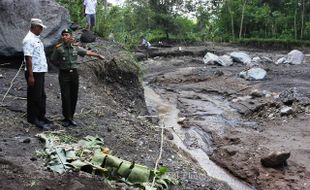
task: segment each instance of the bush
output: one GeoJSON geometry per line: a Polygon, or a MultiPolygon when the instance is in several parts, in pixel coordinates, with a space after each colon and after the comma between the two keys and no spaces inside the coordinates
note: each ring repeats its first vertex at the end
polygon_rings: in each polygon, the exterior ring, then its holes
{"type": "Polygon", "coordinates": [[[310,46],[310,41],[300,40],[292,40],[274,39],[268,39],[252,38],[248,38],[250,39],[245,39],[237,40],[236,42],[241,44],[242,45],[259,47],[260,48],[274,48],[287,49],[291,49],[295,47],[310,46]]]}

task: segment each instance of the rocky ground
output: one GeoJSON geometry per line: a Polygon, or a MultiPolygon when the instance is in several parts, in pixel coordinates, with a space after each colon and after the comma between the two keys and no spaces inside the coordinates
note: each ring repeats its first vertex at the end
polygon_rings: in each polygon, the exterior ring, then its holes
{"type": "MultiPolygon", "coordinates": [[[[47,117],[54,121],[53,130],[61,133],[68,139],[80,139],[88,135],[103,137],[105,145],[112,150],[112,154],[127,160],[153,167],[159,153],[160,139],[160,130],[154,126],[158,124],[150,122],[146,117],[140,117],[147,115],[142,86],[138,78],[139,74],[139,66],[132,63],[127,54],[120,46],[98,39],[95,43],[89,44],[90,48],[99,52],[107,57],[107,61],[100,61],[85,59],[80,70],[80,81],[79,98],[75,117],[79,127],[65,128],[61,126],[61,104],[57,73],[57,68],[46,74],[46,79],[45,83],[47,96],[47,117]]],[[[1,100],[5,97],[0,106],[0,189],[12,190],[31,189],[65,189],[134,189],[125,184],[117,182],[109,182],[102,178],[85,173],[68,172],[64,174],[58,174],[47,170],[44,159],[38,156],[35,152],[43,150],[43,145],[35,135],[43,131],[26,122],[26,85],[22,71],[15,80],[7,96],[4,95],[10,87],[11,82],[17,72],[17,66],[10,63],[0,65],[0,88],[1,100]]],[[[160,164],[166,166],[170,169],[169,174],[179,179],[182,184],[171,189],[230,189],[226,184],[207,176],[205,171],[201,170],[197,163],[193,163],[191,159],[175,148],[169,141],[165,141],[163,155],[160,164]]]]}
{"type": "Polygon", "coordinates": [[[164,99],[176,105],[180,112],[178,117],[185,120],[182,125],[186,138],[182,141],[190,148],[203,148],[210,156],[212,160],[238,178],[247,182],[256,189],[310,189],[310,170],[309,165],[310,141],[309,132],[310,114],[309,110],[310,102],[310,89],[309,48],[300,49],[307,55],[302,65],[278,65],[274,63],[277,59],[287,54],[290,50],[269,50],[234,46],[230,44],[210,44],[192,49],[192,54],[187,53],[183,56],[172,57],[190,49],[186,47],[173,48],[154,50],[156,55],[143,62],[145,73],[145,81],[164,99]],[[235,63],[231,66],[225,67],[203,64],[201,52],[212,52],[219,55],[241,50],[247,52],[252,58],[257,56],[270,58],[274,62],[262,61],[259,66],[267,71],[267,77],[261,81],[246,81],[238,76],[239,72],[247,68],[243,65],[235,63]],[[287,151],[291,154],[286,164],[273,168],[262,167],[261,158],[275,151],[287,151]],[[198,140],[211,134],[211,143],[206,141],[202,142],[198,140]],[[193,135],[192,131],[199,131],[201,135],[193,135]],[[288,107],[292,109],[288,112],[282,109],[288,107]],[[170,57],[168,51],[174,52],[170,57]]]}

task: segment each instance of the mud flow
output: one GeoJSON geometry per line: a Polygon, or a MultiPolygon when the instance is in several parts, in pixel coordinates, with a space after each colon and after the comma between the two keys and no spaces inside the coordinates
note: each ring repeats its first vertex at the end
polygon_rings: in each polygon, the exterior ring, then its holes
{"type": "MultiPolygon", "coordinates": [[[[224,170],[209,159],[208,154],[212,153],[212,139],[210,135],[197,127],[197,128],[186,129],[182,128],[180,124],[178,124],[179,116],[178,118],[179,111],[173,103],[168,102],[163,99],[154,91],[148,86],[144,86],[146,102],[149,107],[154,109],[158,111],[157,114],[159,115],[161,126],[167,128],[173,136],[172,142],[176,145],[177,148],[182,150],[189,154],[193,159],[197,161],[202,168],[206,171],[208,175],[219,180],[226,182],[232,189],[239,190],[248,190],[253,189],[248,185],[241,182],[236,178],[224,170]]],[[[210,121],[206,117],[202,122],[210,121]]],[[[200,114],[204,113],[197,113],[200,114]]],[[[208,115],[208,113],[205,114],[208,115]]]]}
{"type": "MultiPolygon", "coordinates": [[[[285,55],[287,51],[276,51],[268,53],[260,49],[246,49],[238,47],[214,46],[205,48],[218,55],[228,54],[233,51],[245,51],[252,57],[268,57],[269,62],[263,60],[258,66],[267,70],[267,76],[264,80],[254,81],[249,81],[239,77],[240,72],[249,68],[239,63],[224,67],[215,65],[207,65],[203,63],[202,56],[187,55],[175,57],[170,56],[161,57],[157,56],[141,62],[145,69],[144,84],[146,102],[151,114],[159,116],[159,125],[166,127],[167,132],[167,138],[199,164],[210,176],[225,182],[233,189],[308,189],[310,176],[308,163],[310,150],[309,124],[310,120],[309,104],[310,105],[309,57],[305,57],[304,63],[300,65],[275,65],[275,60],[285,55]],[[290,152],[291,155],[286,164],[271,168],[262,166],[261,159],[270,153],[284,151],[290,152]],[[289,112],[284,111],[288,107],[293,110],[289,112]]],[[[168,52],[173,50],[156,50],[159,51],[168,52]]],[[[304,50],[306,54],[310,50],[304,50]]]]}

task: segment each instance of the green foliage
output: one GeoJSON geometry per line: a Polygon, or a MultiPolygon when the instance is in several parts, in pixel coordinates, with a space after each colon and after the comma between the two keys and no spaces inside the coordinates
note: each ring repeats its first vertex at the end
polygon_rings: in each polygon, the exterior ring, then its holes
{"type": "Polygon", "coordinates": [[[239,43],[243,45],[250,46],[254,46],[262,48],[264,48],[289,49],[296,47],[306,46],[310,46],[310,41],[295,40],[279,39],[266,39],[254,38],[251,38],[247,39],[243,39],[236,41],[239,43]]]}
{"type": "MultiPolygon", "coordinates": [[[[105,37],[113,36],[113,40],[124,44],[126,48],[134,48],[140,44],[141,36],[145,36],[149,41],[154,42],[159,40],[172,41],[204,41],[208,40],[217,41],[232,41],[238,37],[241,25],[241,17],[243,20],[241,38],[254,38],[279,39],[292,40],[296,38],[310,39],[310,13],[310,1],[300,0],[267,1],[255,0],[234,0],[198,1],[178,0],[164,1],[152,0],[148,1],[142,0],[127,0],[125,5],[121,7],[111,5],[105,9],[102,1],[98,1],[97,12],[97,23],[95,30],[100,36],[105,37]],[[190,13],[196,16],[196,19],[190,19],[184,15],[190,13]],[[304,15],[304,23],[301,22],[302,15],[304,15]],[[243,13],[242,9],[245,1],[245,8],[243,13]],[[304,2],[304,10],[301,3],[304,2]],[[302,28],[303,23],[303,32],[301,32],[302,28]]],[[[70,11],[71,20],[85,26],[85,19],[83,15],[83,11],[82,0],[57,0],[70,11]]]]}
{"type": "Polygon", "coordinates": [[[62,5],[67,9],[68,9],[71,17],[71,21],[78,23],[82,25],[85,25],[86,19],[85,21],[83,10],[83,0],[74,0],[76,1],[70,0],[55,0],[62,5]]]}

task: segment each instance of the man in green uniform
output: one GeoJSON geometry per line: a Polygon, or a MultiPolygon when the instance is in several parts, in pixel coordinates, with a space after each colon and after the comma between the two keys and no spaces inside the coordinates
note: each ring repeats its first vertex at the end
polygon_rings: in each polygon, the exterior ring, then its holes
{"type": "Polygon", "coordinates": [[[100,59],[104,59],[104,56],[98,54],[94,52],[86,50],[78,46],[73,44],[72,33],[70,29],[66,29],[61,32],[62,38],[62,43],[58,44],[54,50],[54,51],[50,60],[59,66],[59,82],[61,91],[62,107],[62,112],[64,117],[63,124],[64,127],[73,126],[77,126],[76,122],[73,119],[74,114],[78,97],[79,81],[79,77],[77,69],[78,65],[77,58],[78,60],[78,55],[84,57],[85,55],[90,56],[96,57],[100,59]]]}

